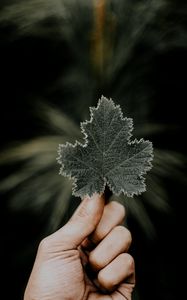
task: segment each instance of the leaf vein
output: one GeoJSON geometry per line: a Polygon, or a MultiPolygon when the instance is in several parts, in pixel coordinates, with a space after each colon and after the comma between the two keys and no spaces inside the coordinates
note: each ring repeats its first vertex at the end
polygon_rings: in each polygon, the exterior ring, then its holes
{"type": "Polygon", "coordinates": [[[106,173],[106,175],[112,172],[116,169],[120,167],[122,165],[134,158],[139,154],[145,150],[150,146],[148,144],[144,149],[138,152],[129,158],[126,159],[117,165],[109,171],[106,173]]]}
{"type": "Polygon", "coordinates": [[[107,154],[108,152],[116,141],[116,140],[119,136],[121,133],[121,131],[125,128],[122,126],[120,130],[113,140],[106,152],[107,154]]]}

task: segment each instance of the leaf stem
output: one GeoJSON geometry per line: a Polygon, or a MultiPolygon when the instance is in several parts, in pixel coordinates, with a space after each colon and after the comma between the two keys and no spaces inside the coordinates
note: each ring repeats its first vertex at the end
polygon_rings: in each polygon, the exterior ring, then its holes
{"type": "Polygon", "coordinates": [[[105,188],[103,195],[105,199],[105,203],[107,204],[109,202],[110,198],[112,195],[112,191],[110,190],[108,185],[106,185],[105,188]]]}

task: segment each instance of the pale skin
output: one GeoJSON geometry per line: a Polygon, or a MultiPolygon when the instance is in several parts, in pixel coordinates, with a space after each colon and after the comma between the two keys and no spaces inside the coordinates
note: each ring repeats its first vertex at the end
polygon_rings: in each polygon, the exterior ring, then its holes
{"type": "Polygon", "coordinates": [[[104,197],[97,194],[93,194],[92,198],[86,197],[81,203],[69,221],[60,229],[48,237],[41,241],[32,271],[25,291],[24,300],[125,300],[131,300],[132,293],[135,283],[135,270],[134,261],[128,250],[132,240],[129,230],[121,225],[124,221],[125,213],[124,207],[120,204],[116,202],[110,202],[106,204],[104,197]]]}

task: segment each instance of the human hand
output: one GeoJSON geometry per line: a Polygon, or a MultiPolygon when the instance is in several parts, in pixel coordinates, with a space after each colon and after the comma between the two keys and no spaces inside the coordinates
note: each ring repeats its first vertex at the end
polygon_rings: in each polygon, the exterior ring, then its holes
{"type": "Polygon", "coordinates": [[[116,300],[130,300],[135,283],[135,274],[134,261],[131,255],[127,253],[129,247],[131,243],[131,234],[125,227],[121,226],[125,215],[125,211],[122,205],[116,202],[111,202],[105,205],[105,197],[94,194],[92,198],[85,198],[75,212],[67,224],[51,235],[41,241],[33,268],[32,272],[25,291],[24,300],[107,300],[111,299],[116,300]]]}

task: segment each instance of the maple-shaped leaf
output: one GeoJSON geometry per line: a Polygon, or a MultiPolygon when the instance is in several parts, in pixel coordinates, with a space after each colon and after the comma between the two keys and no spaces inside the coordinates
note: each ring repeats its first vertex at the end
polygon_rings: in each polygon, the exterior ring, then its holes
{"type": "Polygon", "coordinates": [[[94,193],[102,193],[107,185],[114,194],[118,195],[123,193],[129,196],[137,195],[146,190],[146,188],[143,176],[151,167],[151,161],[153,158],[153,149],[151,141],[137,140],[130,141],[133,126],[133,122],[131,118],[123,117],[121,109],[119,105],[115,105],[113,101],[102,96],[96,108],[90,108],[91,116],[90,120],[85,122],[81,123],[81,127],[84,138],[84,145],[77,141],[73,145],[69,143],[59,145],[58,153],[59,153],[58,161],[62,166],[60,170],[60,174],[69,177],[73,179],[73,195],[83,197],[87,195],[91,196],[94,193]]]}

